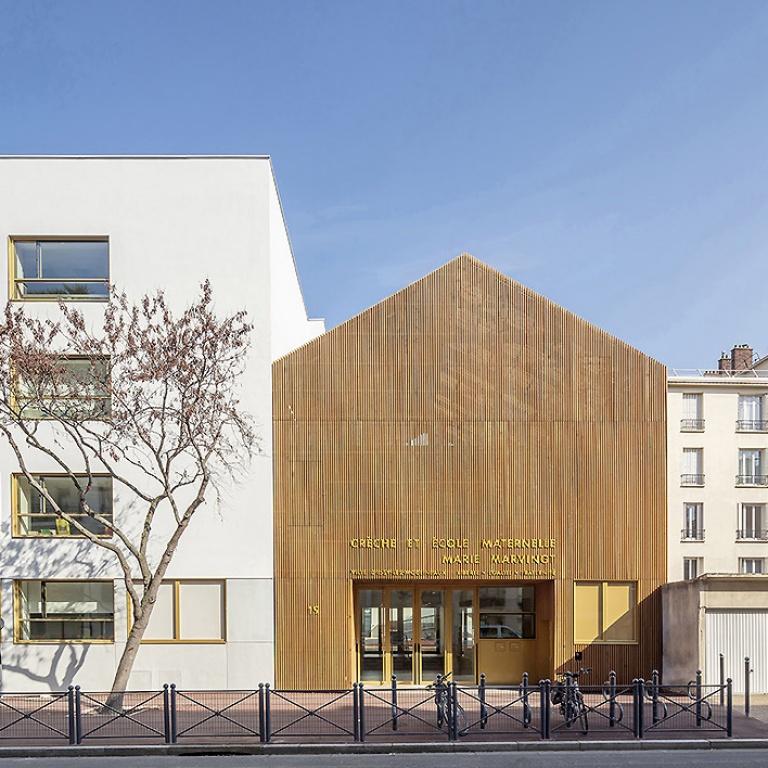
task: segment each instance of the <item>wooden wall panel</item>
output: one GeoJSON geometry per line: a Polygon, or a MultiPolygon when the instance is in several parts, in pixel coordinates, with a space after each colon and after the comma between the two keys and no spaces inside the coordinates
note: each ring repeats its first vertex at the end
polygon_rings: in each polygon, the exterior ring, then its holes
{"type": "MultiPolygon", "coordinates": [[[[661,615],[657,589],[666,579],[666,375],[663,366],[542,297],[465,255],[274,364],[275,571],[277,686],[295,688],[346,687],[354,680],[353,582],[402,582],[501,583],[544,580],[554,585],[554,652],[550,671],[569,665],[575,650],[584,650],[586,661],[602,676],[612,667],[630,677],[645,675],[660,664],[661,615]],[[573,580],[631,580],[638,584],[641,635],[637,644],[577,646],[573,641],[573,580]],[[555,539],[554,564],[546,567],[493,563],[494,550],[482,547],[483,538],[555,539]],[[431,547],[433,537],[468,540],[467,554],[480,561],[472,565],[442,562],[449,549],[431,547]],[[395,547],[358,547],[355,540],[395,540],[395,547]]],[[[523,555],[531,551],[516,547],[502,554],[523,555]]]]}

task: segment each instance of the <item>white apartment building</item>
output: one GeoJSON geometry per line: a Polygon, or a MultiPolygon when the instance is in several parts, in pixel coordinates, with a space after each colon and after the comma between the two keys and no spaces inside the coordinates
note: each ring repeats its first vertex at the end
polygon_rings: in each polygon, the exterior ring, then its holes
{"type": "MultiPolygon", "coordinates": [[[[183,309],[207,277],[211,279],[217,311],[225,315],[244,308],[256,327],[240,401],[256,418],[262,450],[240,481],[195,515],[170,566],[129,683],[131,690],[156,689],[166,681],[190,688],[248,688],[272,679],[274,666],[273,616],[271,362],[323,332],[323,322],[308,320],[269,157],[1,157],[0,233],[7,244],[8,274],[0,298],[24,303],[30,312],[45,314],[71,283],[89,286],[85,294],[73,299],[96,322],[112,285],[136,298],[161,288],[173,306],[183,309]]],[[[34,521],[35,500],[17,477],[18,465],[6,444],[0,443],[0,609],[5,625],[2,631],[2,688],[7,691],[60,690],[74,682],[91,691],[108,690],[128,631],[128,600],[113,556],[68,531],[34,521]],[[47,609],[62,624],[67,612],[99,614],[99,639],[84,637],[74,621],[65,635],[43,624],[47,609]]],[[[107,482],[102,490],[104,508],[117,518],[128,513],[107,482]]],[[[41,462],[37,470],[56,486],[55,467],[41,462]]]]}
{"type": "Polygon", "coordinates": [[[744,658],[750,657],[754,672],[751,682],[753,692],[768,693],[768,462],[768,357],[756,361],[750,346],[740,345],[721,355],[716,371],[669,371],[668,384],[668,583],[662,589],[663,615],[664,678],[667,683],[686,683],[701,668],[707,684],[719,683],[721,653],[726,677],[732,677],[736,694],[744,691],[744,658]]]}
{"type": "Polygon", "coordinates": [[[669,523],[668,580],[692,579],[705,574],[764,573],[768,571],[768,367],[768,358],[754,362],[752,348],[742,345],[733,348],[729,356],[724,352],[715,371],[670,371],[668,382],[668,517],[669,523]]]}

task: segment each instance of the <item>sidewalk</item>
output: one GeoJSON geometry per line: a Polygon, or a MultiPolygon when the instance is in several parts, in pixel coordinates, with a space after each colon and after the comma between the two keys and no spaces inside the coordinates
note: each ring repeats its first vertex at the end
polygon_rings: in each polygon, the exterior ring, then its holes
{"type": "Polygon", "coordinates": [[[744,716],[744,696],[733,697],[732,738],[725,736],[722,705],[712,700],[717,717],[708,722],[705,716],[696,728],[695,711],[687,708],[653,724],[651,704],[645,702],[644,738],[633,738],[631,705],[625,702],[624,719],[609,727],[608,704],[598,704],[590,715],[589,734],[582,735],[576,727],[566,728],[561,715],[555,714],[551,726],[551,739],[542,739],[538,713],[534,708],[529,728],[523,728],[521,719],[507,719],[513,730],[504,730],[504,708],[492,708],[488,730],[480,730],[476,721],[471,731],[452,743],[445,731],[436,730],[431,719],[434,705],[430,697],[418,707],[408,701],[403,690],[398,725],[412,724],[395,731],[391,705],[366,706],[366,728],[360,727],[366,741],[354,741],[345,700],[317,701],[311,710],[303,698],[298,706],[278,699],[271,711],[273,740],[269,743],[260,743],[257,727],[259,714],[252,697],[244,697],[245,711],[236,710],[237,694],[230,693],[230,698],[199,702],[181,694],[173,733],[178,734],[178,744],[163,744],[163,710],[155,694],[138,695],[130,717],[111,717],[92,705],[91,696],[82,712],[82,745],[66,745],[67,709],[59,699],[39,703],[25,715],[20,709],[6,708],[5,718],[14,718],[20,727],[48,725],[35,731],[19,730],[17,740],[7,728],[0,729],[0,757],[174,755],[258,755],[459,752],[685,749],[766,749],[768,765],[768,694],[751,697],[751,717],[744,716]],[[306,732],[281,726],[286,724],[305,727],[306,732]],[[317,732],[322,725],[330,729],[322,734],[317,732]],[[39,738],[40,734],[48,734],[48,742],[39,738]],[[205,731],[195,731],[198,725],[207,727],[205,731]]]}
{"type": "Polygon", "coordinates": [[[112,738],[101,743],[75,746],[41,746],[30,744],[15,746],[0,746],[0,765],[3,758],[180,756],[289,755],[449,753],[516,752],[706,750],[722,750],[765,749],[768,764],[768,695],[751,698],[751,718],[744,717],[743,697],[734,698],[733,739],[710,731],[702,732],[702,738],[691,738],[691,732],[677,734],[669,731],[650,732],[642,739],[628,738],[624,733],[612,738],[604,731],[582,737],[578,734],[558,732],[553,739],[530,738],[523,740],[505,740],[490,734],[481,740],[476,740],[474,735],[455,742],[448,741],[404,740],[395,733],[390,734],[391,738],[380,738],[362,743],[348,742],[340,743],[316,741],[309,743],[295,740],[265,743],[234,738],[221,738],[200,743],[188,742],[172,745],[143,743],[123,744],[112,738]]]}
{"type": "MultiPolygon", "coordinates": [[[[758,720],[764,723],[768,723],[768,694],[761,694],[750,696],[750,719],[758,720]]],[[[744,696],[738,696],[734,695],[733,700],[734,722],[737,714],[742,718],[744,715],[744,696]]]]}

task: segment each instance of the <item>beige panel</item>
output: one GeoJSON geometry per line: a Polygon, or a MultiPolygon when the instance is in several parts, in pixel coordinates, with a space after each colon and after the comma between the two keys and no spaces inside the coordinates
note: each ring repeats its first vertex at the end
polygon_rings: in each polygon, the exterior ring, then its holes
{"type": "Polygon", "coordinates": [[[183,581],[178,583],[179,595],[179,634],[181,640],[215,640],[224,638],[224,586],[222,582],[183,581]]]}
{"type": "Polygon", "coordinates": [[[600,608],[601,602],[601,584],[574,584],[574,634],[577,642],[591,642],[599,639],[601,622],[600,608]]]}
{"type": "Polygon", "coordinates": [[[487,684],[503,684],[511,681],[520,682],[524,673],[528,672],[533,680],[537,680],[536,672],[537,660],[537,640],[529,640],[480,639],[477,644],[477,666],[485,673],[487,684]]]}
{"type": "Polygon", "coordinates": [[[636,641],[635,624],[635,584],[614,584],[606,583],[603,588],[603,641],[636,641]]]}
{"type": "Polygon", "coordinates": [[[167,582],[161,584],[158,590],[155,604],[146,630],[143,637],[144,640],[176,640],[175,633],[175,582],[167,582]]]}

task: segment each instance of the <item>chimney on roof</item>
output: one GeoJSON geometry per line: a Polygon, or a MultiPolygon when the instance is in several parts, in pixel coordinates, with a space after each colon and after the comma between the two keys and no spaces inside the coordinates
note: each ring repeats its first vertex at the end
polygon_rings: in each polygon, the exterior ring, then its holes
{"type": "Polygon", "coordinates": [[[752,366],[753,360],[753,349],[749,346],[745,344],[735,345],[731,352],[731,368],[733,371],[746,370],[752,366]]]}
{"type": "Polygon", "coordinates": [[[723,351],[719,360],[718,361],[718,372],[729,372],[731,369],[731,357],[724,351],[723,351]]]}

